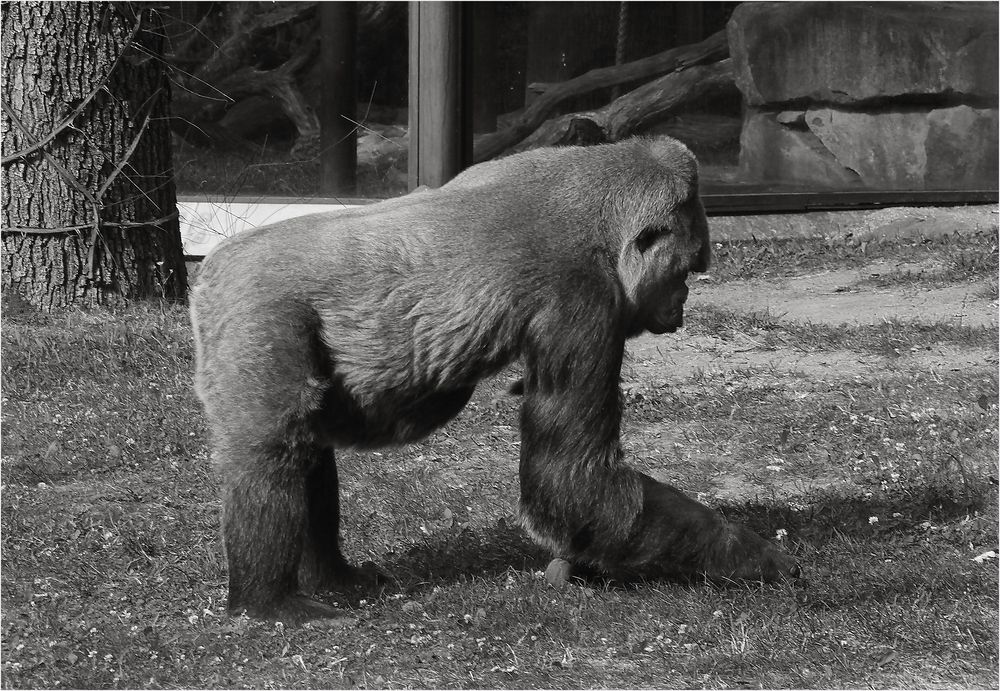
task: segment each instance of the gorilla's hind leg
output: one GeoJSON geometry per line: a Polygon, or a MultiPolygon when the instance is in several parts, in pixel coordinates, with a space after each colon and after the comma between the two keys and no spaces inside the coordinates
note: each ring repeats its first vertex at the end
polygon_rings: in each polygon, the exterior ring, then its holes
{"type": "Polygon", "coordinates": [[[318,590],[337,590],[345,587],[360,586],[366,587],[378,584],[384,577],[371,565],[364,565],[360,568],[353,566],[344,557],[339,544],[339,528],[340,522],[338,473],[332,448],[324,448],[318,452],[317,462],[311,468],[306,479],[306,502],[308,513],[304,536],[302,563],[300,573],[300,585],[305,592],[314,592],[318,590]]]}
{"type": "Polygon", "coordinates": [[[316,461],[299,444],[282,442],[263,445],[246,445],[242,451],[248,457],[234,463],[226,474],[228,478],[224,500],[223,530],[229,569],[229,609],[232,614],[246,613],[251,616],[296,625],[311,619],[345,617],[338,609],[299,594],[298,573],[307,521],[306,477],[308,468],[316,461]]]}

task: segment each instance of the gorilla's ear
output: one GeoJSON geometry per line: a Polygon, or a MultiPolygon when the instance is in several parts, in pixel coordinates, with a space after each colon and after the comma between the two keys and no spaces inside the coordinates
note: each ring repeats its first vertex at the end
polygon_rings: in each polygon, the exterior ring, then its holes
{"type": "Polygon", "coordinates": [[[670,230],[666,228],[655,226],[645,226],[638,234],[635,239],[635,243],[636,247],[640,253],[644,253],[656,240],[659,236],[664,235],[670,230]]]}

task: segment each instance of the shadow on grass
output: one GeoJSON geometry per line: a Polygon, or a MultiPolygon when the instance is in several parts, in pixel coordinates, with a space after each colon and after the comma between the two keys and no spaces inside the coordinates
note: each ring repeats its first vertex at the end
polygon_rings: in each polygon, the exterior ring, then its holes
{"type": "Polygon", "coordinates": [[[524,571],[542,570],[551,558],[547,551],[533,543],[521,528],[501,519],[490,527],[479,529],[466,528],[458,532],[438,536],[411,547],[402,554],[389,554],[382,565],[397,581],[403,590],[418,590],[425,586],[452,582],[469,577],[486,577],[499,575],[511,568],[524,571]]]}
{"type": "MultiPolygon", "coordinates": [[[[778,502],[752,502],[717,506],[729,520],[743,523],[763,536],[772,537],[779,528],[788,532],[792,549],[804,547],[813,552],[832,540],[846,538],[882,541],[919,530],[924,520],[939,523],[962,518],[985,508],[997,491],[992,481],[984,480],[974,485],[913,488],[871,498],[852,497],[832,492],[816,492],[802,499],[803,509],[778,502]],[[872,516],[880,518],[873,523],[872,516]]],[[[543,571],[552,557],[546,550],[533,543],[523,530],[501,519],[491,527],[438,535],[399,554],[389,554],[381,565],[402,591],[410,593],[466,579],[495,577],[511,568],[522,571],[543,571]]],[[[573,574],[588,581],[612,587],[630,584],[631,580],[611,581],[604,574],[577,568],[573,574]]],[[[665,576],[655,580],[674,583],[691,583],[702,579],[665,576]]]]}
{"type": "Polygon", "coordinates": [[[941,522],[963,517],[985,508],[990,499],[996,497],[996,481],[992,479],[978,479],[963,483],[910,487],[866,497],[830,491],[815,491],[801,497],[793,505],[776,500],[721,505],[717,507],[729,520],[743,523],[762,535],[773,536],[777,529],[785,529],[793,539],[820,545],[838,536],[857,537],[870,537],[875,523],[880,533],[909,531],[924,521],[941,522]]]}

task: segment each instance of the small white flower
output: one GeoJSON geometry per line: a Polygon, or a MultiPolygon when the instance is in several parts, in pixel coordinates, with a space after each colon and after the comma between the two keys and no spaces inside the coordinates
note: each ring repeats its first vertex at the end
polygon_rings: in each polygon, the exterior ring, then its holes
{"type": "Polygon", "coordinates": [[[875,524],[879,522],[879,518],[876,516],[870,516],[868,520],[869,524],[875,524]]]}
{"type": "Polygon", "coordinates": [[[775,538],[778,541],[782,541],[788,534],[786,529],[781,528],[776,531],[775,538]]]}

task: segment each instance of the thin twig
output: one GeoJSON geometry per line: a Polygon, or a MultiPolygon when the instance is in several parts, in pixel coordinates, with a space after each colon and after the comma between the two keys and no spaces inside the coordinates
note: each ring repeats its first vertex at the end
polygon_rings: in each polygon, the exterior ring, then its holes
{"type": "MultiPolygon", "coordinates": [[[[74,177],[64,168],[49,154],[43,150],[41,153],[45,158],[66,180],[71,186],[83,195],[92,204],[98,204],[98,200],[74,177]]],[[[21,130],[25,137],[29,140],[33,138],[32,134],[6,101],[0,99],[0,107],[8,116],[16,127],[21,130]]]]}
{"type": "MultiPolygon", "coordinates": [[[[127,164],[134,153],[148,126],[152,109],[151,107],[132,142],[126,151],[123,157],[118,163],[114,169],[97,191],[96,196],[98,200],[102,199],[108,189],[127,164]]],[[[162,89],[157,89],[158,94],[162,89]]]]}
{"type": "MultiPolygon", "coordinates": [[[[70,234],[93,227],[92,224],[82,224],[78,225],[51,228],[29,227],[9,227],[0,229],[0,233],[5,234],[14,234],[12,233],[47,235],[70,234]]],[[[145,221],[128,221],[120,222],[102,221],[101,226],[112,228],[128,228],[150,226],[159,226],[178,217],[178,211],[171,213],[156,219],[145,221]]]]}

